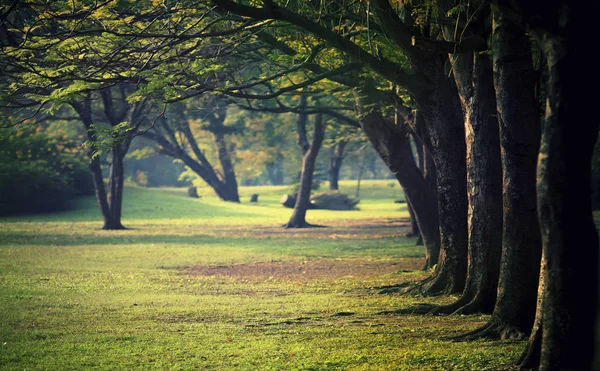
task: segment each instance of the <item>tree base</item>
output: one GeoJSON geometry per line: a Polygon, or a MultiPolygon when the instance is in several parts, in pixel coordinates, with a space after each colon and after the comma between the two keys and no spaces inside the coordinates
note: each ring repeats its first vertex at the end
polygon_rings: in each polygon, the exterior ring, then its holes
{"type": "Polygon", "coordinates": [[[434,315],[440,316],[451,315],[461,315],[480,314],[482,311],[480,300],[475,298],[471,299],[463,296],[455,302],[451,304],[445,305],[428,304],[428,303],[419,304],[406,308],[399,309],[387,312],[398,314],[411,314],[434,315]]]}
{"type": "Polygon", "coordinates": [[[292,228],[322,228],[326,226],[324,226],[315,224],[311,224],[304,221],[304,222],[299,223],[295,222],[289,222],[283,225],[283,227],[287,229],[292,228]]]}
{"type": "Polygon", "coordinates": [[[102,229],[105,230],[125,230],[129,228],[127,228],[121,224],[117,224],[119,225],[104,225],[102,229]]]}
{"type": "Polygon", "coordinates": [[[503,340],[525,340],[529,336],[514,326],[495,319],[492,319],[485,325],[471,332],[458,336],[450,338],[448,339],[457,342],[472,341],[480,339],[503,340]]]}

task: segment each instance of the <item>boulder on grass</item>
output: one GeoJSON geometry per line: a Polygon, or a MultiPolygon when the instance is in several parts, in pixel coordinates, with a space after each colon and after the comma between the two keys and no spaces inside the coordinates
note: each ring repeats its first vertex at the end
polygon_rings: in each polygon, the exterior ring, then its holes
{"type": "Polygon", "coordinates": [[[317,209],[340,210],[350,210],[357,209],[356,205],[359,203],[359,200],[351,197],[339,191],[328,191],[323,193],[316,195],[312,197],[311,201],[317,209]]]}

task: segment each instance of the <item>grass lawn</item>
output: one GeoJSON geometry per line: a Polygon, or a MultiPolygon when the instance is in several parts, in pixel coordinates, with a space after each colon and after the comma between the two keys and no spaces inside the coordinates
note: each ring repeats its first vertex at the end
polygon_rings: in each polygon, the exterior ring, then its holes
{"type": "MultiPolygon", "coordinates": [[[[498,370],[517,358],[525,342],[504,341],[450,342],[444,338],[464,333],[485,323],[489,316],[420,316],[383,314],[379,313],[423,302],[448,303],[453,297],[425,298],[379,293],[379,287],[422,279],[429,273],[418,270],[423,262],[423,249],[404,236],[408,231],[406,205],[392,202],[403,197],[397,185],[382,180],[362,182],[360,210],[348,211],[309,210],[307,220],[325,227],[297,230],[281,228],[292,212],[277,203],[289,187],[241,187],[242,204],[223,203],[205,189],[200,199],[187,198],[185,189],[147,189],[128,187],[125,193],[123,222],[129,229],[122,231],[101,231],[101,218],[93,197],[81,199],[75,210],[52,214],[0,219],[0,370],[422,370],[498,370]],[[251,193],[260,194],[256,205],[248,202],[251,193]]],[[[342,181],[341,189],[354,196],[356,182],[342,181]]]]}

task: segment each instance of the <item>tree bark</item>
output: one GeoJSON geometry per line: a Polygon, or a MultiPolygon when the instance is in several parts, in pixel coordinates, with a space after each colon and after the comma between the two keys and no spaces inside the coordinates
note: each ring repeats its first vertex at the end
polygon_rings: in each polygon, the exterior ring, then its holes
{"type": "MultiPolygon", "coordinates": [[[[124,229],[119,219],[118,222],[113,219],[113,214],[111,210],[104,182],[101,165],[99,157],[94,157],[94,151],[91,147],[87,153],[89,160],[89,167],[92,173],[92,177],[94,185],[95,194],[103,219],[103,225],[102,229],[107,230],[124,229]]],[[[72,106],[79,116],[85,128],[87,139],[92,142],[97,140],[95,131],[92,126],[93,122],[92,115],[91,99],[88,95],[82,102],[72,102],[72,106]]]]}
{"type": "Polygon", "coordinates": [[[434,69],[438,76],[438,88],[425,94],[420,94],[414,97],[422,112],[432,146],[431,153],[435,164],[436,174],[438,209],[440,228],[441,248],[439,260],[433,278],[424,284],[420,291],[425,294],[430,295],[459,293],[463,291],[466,279],[468,242],[467,213],[466,168],[466,149],[464,125],[455,84],[444,76],[441,67],[434,69]]]}
{"type": "Polygon", "coordinates": [[[536,170],[540,136],[540,125],[534,91],[534,79],[530,43],[523,29],[514,18],[503,13],[502,9],[493,6],[493,42],[494,82],[500,131],[503,180],[503,211],[502,252],[497,300],[490,321],[481,328],[467,334],[463,338],[468,340],[480,337],[499,338],[523,338],[529,335],[533,325],[535,315],[541,254],[541,241],[536,209],[536,170]]]}
{"type": "Polygon", "coordinates": [[[455,55],[453,68],[465,113],[465,120],[467,152],[468,225],[468,267],[465,288],[458,300],[451,304],[433,309],[429,313],[442,314],[453,314],[491,313],[495,305],[499,272],[502,235],[502,181],[499,137],[492,69],[488,56],[477,53],[455,55]]]}
{"type": "Polygon", "coordinates": [[[339,190],[339,183],[338,185],[340,171],[343,159],[344,159],[344,152],[347,142],[343,140],[336,143],[330,147],[328,177],[329,175],[329,190],[339,190]]]}
{"type": "Polygon", "coordinates": [[[214,137],[214,142],[217,148],[218,157],[223,171],[222,181],[221,181],[223,189],[222,193],[224,201],[236,202],[240,202],[237,181],[233,164],[231,160],[230,152],[225,137],[222,133],[213,133],[214,137]]]}
{"type": "Polygon", "coordinates": [[[124,186],[124,158],[127,151],[121,148],[121,145],[113,145],[111,152],[111,163],[109,171],[108,188],[108,200],[111,217],[111,225],[107,229],[125,229],[121,221],[124,186]]]}
{"type": "Polygon", "coordinates": [[[407,129],[402,125],[396,126],[392,130],[393,124],[384,122],[385,120],[380,111],[372,109],[367,111],[364,107],[372,105],[370,99],[365,93],[357,93],[356,98],[360,116],[360,125],[376,151],[394,175],[403,189],[406,196],[411,202],[424,243],[426,255],[424,268],[428,269],[437,264],[440,250],[440,243],[439,222],[435,191],[431,189],[419,170],[416,166],[410,145],[407,129]]]}
{"type": "Polygon", "coordinates": [[[538,163],[538,200],[537,207],[541,229],[543,248],[543,264],[546,269],[542,302],[542,336],[540,370],[554,370],[559,369],[580,370],[597,369],[597,365],[593,365],[595,354],[598,358],[598,344],[595,340],[595,326],[599,295],[599,250],[598,235],[591,210],[591,162],[593,150],[598,136],[599,123],[597,119],[590,119],[595,113],[596,97],[588,91],[581,89],[581,82],[589,78],[590,68],[595,68],[586,50],[586,41],[580,38],[594,30],[594,11],[561,1],[561,13],[546,13],[539,28],[538,38],[546,57],[548,74],[546,107],[544,129],[538,163]],[[586,290],[582,296],[582,284],[586,290]]]}
{"type": "MultiPolygon", "coordinates": [[[[306,222],[306,213],[309,207],[313,176],[317,156],[323,142],[325,129],[323,123],[322,113],[316,114],[313,131],[312,143],[307,145],[308,141],[306,140],[305,129],[303,133],[299,132],[299,137],[303,135],[304,139],[299,141],[299,145],[304,153],[302,163],[301,179],[294,209],[289,221],[285,226],[287,228],[305,228],[314,226],[306,222]]],[[[306,124],[306,116],[300,113],[298,121],[303,121],[302,125],[306,124]]]]}

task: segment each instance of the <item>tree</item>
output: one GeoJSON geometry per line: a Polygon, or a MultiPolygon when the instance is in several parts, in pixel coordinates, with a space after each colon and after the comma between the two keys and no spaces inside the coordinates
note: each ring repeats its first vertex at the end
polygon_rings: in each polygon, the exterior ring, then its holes
{"type": "MultiPolygon", "coordinates": [[[[316,159],[324,138],[325,132],[325,127],[323,121],[323,115],[318,112],[315,117],[312,134],[312,139],[310,144],[307,137],[306,127],[308,116],[304,113],[300,113],[296,121],[298,144],[302,153],[302,165],[300,185],[296,198],[293,213],[285,227],[288,228],[304,228],[314,226],[306,222],[306,213],[309,208],[313,177],[316,159]]],[[[303,94],[300,98],[300,107],[306,107],[307,103],[307,97],[303,94]]]]}
{"type": "Polygon", "coordinates": [[[105,119],[108,123],[108,128],[104,128],[100,125],[95,124],[94,111],[91,94],[87,95],[82,101],[71,101],[71,105],[78,115],[85,128],[89,146],[88,156],[90,169],[93,177],[96,196],[104,221],[103,229],[110,230],[126,229],[121,222],[124,184],[124,159],[129,149],[131,142],[146,120],[146,109],[148,109],[148,100],[144,100],[131,104],[126,101],[126,89],[123,85],[117,89],[119,98],[114,98],[112,88],[107,88],[99,92],[105,119]],[[109,169],[108,192],[105,187],[99,154],[104,151],[109,152],[111,160],[109,169]]]}
{"type": "Polygon", "coordinates": [[[225,125],[228,105],[224,100],[218,97],[211,97],[195,103],[199,106],[186,108],[182,105],[173,106],[169,112],[167,119],[159,119],[151,130],[146,131],[143,135],[159,145],[163,153],[169,156],[180,160],[209,185],[215,192],[219,198],[225,201],[239,202],[238,187],[228,142],[226,136],[237,131],[236,125],[230,126],[225,125]],[[217,159],[221,167],[221,171],[216,170],[199,144],[197,137],[208,132],[212,135],[217,159]],[[192,124],[195,118],[203,123],[203,129],[195,134],[192,124]]]}
{"type": "Polygon", "coordinates": [[[591,35],[598,4],[588,7],[578,7],[565,1],[539,2],[502,2],[497,5],[511,16],[518,15],[541,46],[546,60],[545,69],[548,75],[546,106],[541,148],[537,166],[537,208],[541,229],[543,250],[540,283],[535,327],[521,365],[528,368],[553,369],[597,369],[600,364],[597,350],[600,339],[594,333],[599,320],[597,312],[599,296],[598,291],[598,235],[591,212],[591,158],[598,134],[598,120],[589,121],[596,98],[580,88],[578,82],[588,78],[588,72],[595,67],[586,52],[587,39],[583,35],[591,35]],[[582,297],[575,294],[582,282],[586,282],[586,295],[582,297]],[[585,123],[576,126],[572,123],[585,123]]]}

